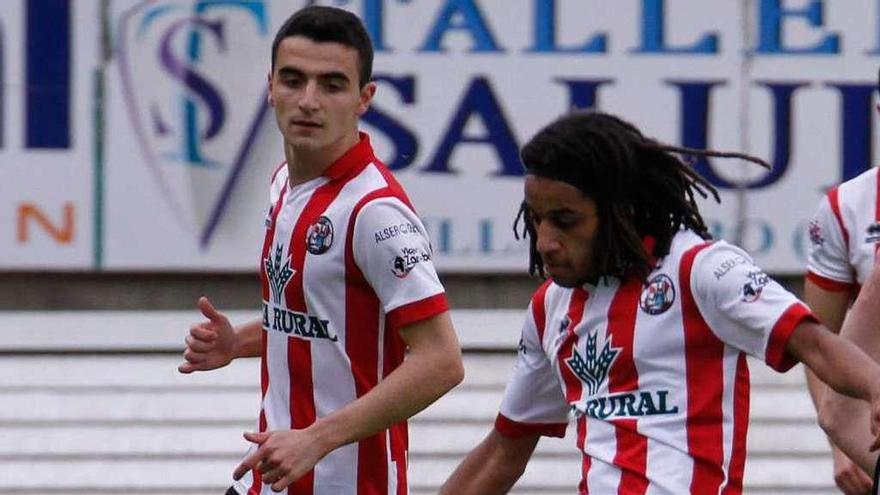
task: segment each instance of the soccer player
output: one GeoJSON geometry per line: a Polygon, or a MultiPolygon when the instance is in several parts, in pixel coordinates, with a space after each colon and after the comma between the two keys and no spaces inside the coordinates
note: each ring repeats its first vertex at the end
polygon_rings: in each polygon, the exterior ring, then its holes
{"type": "Polygon", "coordinates": [[[577,447],[583,453],[579,494],[741,494],[742,490],[749,408],[749,383],[746,354],[757,357],[781,372],[802,361],[834,389],[872,402],[871,427],[880,427],[880,367],[854,345],[828,331],[815,321],[808,308],[764,273],[743,250],[722,241],[712,242],[694,196],[716,191],[672,152],[720,157],[737,155],[669,146],[643,136],[637,128],[618,118],[604,113],[578,112],[563,116],[540,131],[521,151],[525,170],[525,197],[520,214],[531,243],[530,272],[550,276],[533,296],[524,325],[517,366],[504,396],[494,428],[457,468],[440,491],[446,495],[506,493],[521,475],[541,435],[562,436],[571,417],[577,421],[577,447]]]}
{"type": "MultiPolygon", "coordinates": [[[[805,282],[805,300],[819,320],[834,332],[840,332],[849,307],[858,293],[860,287],[870,279],[880,245],[880,178],[875,167],[829,190],[821,201],[817,211],[809,225],[811,247],[805,282]]],[[[867,416],[866,405],[832,393],[827,395],[832,404],[827,407],[821,420],[834,430],[833,435],[840,435],[844,429],[853,429],[853,436],[846,435],[847,451],[852,455],[852,459],[832,443],[835,482],[846,495],[863,495],[870,492],[871,480],[867,473],[872,473],[877,455],[868,451],[864,425],[853,422],[853,415],[867,416]]],[[[860,327],[851,325],[849,332],[842,333],[876,359],[880,359],[880,342],[875,331],[859,332],[860,327]]],[[[807,377],[814,404],[822,403],[824,385],[808,372],[807,377]]],[[[873,299],[874,304],[880,305],[880,299],[873,299]]]]}
{"type": "Polygon", "coordinates": [[[261,356],[262,403],[257,430],[243,435],[254,445],[233,473],[234,483],[227,494],[390,494],[407,493],[407,419],[444,394],[463,379],[460,349],[449,317],[445,295],[432,263],[432,251],[423,226],[399,183],[375,156],[367,134],[357,132],[359,119],[368,109],[377,87],[371,80],[372,47],[361,20],[345,10],[314,6],[297,11],[279,29],[272,46],[272,65],[268,80],[268,98],[283,137],[285,162],[273,175],[265,223],[266,233],[260,257],[263,305],[261,318],[235,327],[203,297],[197,304],[208,320],[189,329],[181,372],[216,369],[239,357],[261,356]]]}

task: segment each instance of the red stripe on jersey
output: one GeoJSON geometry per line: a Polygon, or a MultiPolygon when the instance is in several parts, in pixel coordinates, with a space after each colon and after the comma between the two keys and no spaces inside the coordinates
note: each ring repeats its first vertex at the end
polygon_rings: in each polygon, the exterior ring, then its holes
{"type": "Polygon", "coordinates": [[[448,302],[444,293],[440,293],[433,296],[398,307],[387,314],[386,318],[392,329],[396,330],[415,323],[425,320],[449,310],[448,302]]]}
{"type": "MultiPolygon", "coordinates": [[[[353,208],[347,228],[345,255],[346,291],[346,351],[350,359],[357,397],[362,397],[379,383],[379,359],[381,304],[376,294],[355,262],[354,253],[354,228],[359,212],[368,202],[378,198],[393,196],[389,188],[383,188],[365,195],[353,208]]],[[[388,493],[388,455],[386,441],[387,432],[381,431],[358,442],[358,452],[357,481],[359,494],[388,493]]],[[[381,343],[384,349],[397,347],[396,341],[389,344],[388,340],[401,340],[398,334],[390,329],[389,321],[385,319],[385,341],[381,343]]],[[[388,369],[389,363],[383,362],[383,372],[390,372],[396,365],[388,369]]],[[[384,356],[388,361],[392,360],[394,356],[384,356]]]]}
{"type": "Polygon", "coordinates": [[[563,377],[566,393],[566,399],[568,403],[573,404],[580,400],[582,392],[582,385],[580,380],[573,372],[566,362],[572,357],[578,342],[578,336],[575,330],[576,326],[580,323],[583,315],[585,304],[590,294],[581,288],[574,288],[572,292],[567,315],[568,326],[565,330],[567,334],[563,342],[558,351],[559,368],[563,377]]]}
{"type": "Polygon", "coordinates": [[[694,463],[690,488],[691,494],[717,493],[725,477],[723,466],[723,412],[722,408],[723,388],[723,362],[724,344],[714,335],[702,316],[695,302],[691,288],[691,272],[696,255],[711,244],[703,243],[690,249],[683,255],[679,274],[682,297],[685,349],[685,361],[687,389],[687,416],[686,423],[688,443],[688,452],[694,463]]]}
{"type": "MultiPolygon", "coordinates": [[[[407,457],[408,443],[408,422],[404,420],[391,426],[389,431],[390,439],[391,461],[397,464],[397,495],[405,495],[409,494],[407,477],[408,461],[407,457]]],[[[386,318],[383,348],[383,378],[388,375],[405,359],[406,345],[396,332],[392,329],[386,318]]]]}
{"type": "MultiPolygon", "coordinates": [[[[272,211],[271,223],[266,231],[259,265],[263,300],[267,301],[271,298],[265,261],[268,257],[275,234],[277,219],[287,191],[286,185],[281,191],[272,211]]],[[[267,362],[267,347],[268,337],[264,330],[261,336],[261,409],[259,417],[259,432],[267,431],[267,421],[263,404],[268,389],[269,377],[267,362]]],[[[259,494],[262,488],[261,474],[256,470],[252,470],[253,484],[249,489],[249,493],[259,494]]],[[[279,167],[275,174],[282,169],[279,167]]],[[[273,173],[273,182],[275,176],[273,173]]]]}
{"type": "Polygon", "coordinates": [[[511,438],[517,438],[528,435],[537,435],[564,438],[567,425],[566,423],[524,423],[515,421],[499,413],[496,417],[494,425],[495,430],[503,436],[511,438]]]}
{"type": "MultiPolygon", "coordinates": [[[[408,443],[408,422],[404,420],[391,426],[389,432],[390,438],[391,462],[397,463],[397,495],[405,495],[409,494],[407,477],[408,461],[407,457],[408,443]]],[[[396,332],[392,329],[386,317],[384,338],[383,377],[387,376],[405,359],[406,345],[396,332]]]]}
{"type": "MultiPolygon", "coordinates": [[[[609,393],[637,391],[639,386],[638,375],[633,356],[634,334],[642,283],[638,278],[631,277],[617,290],[610,306],[607,317],[608,325],[607,333],[611,341],[611,345],[619,350],[608,377],[609,393]]],[[[649,486],[646,474],[647,450],[647,438],[639,434],[637,428],[637,419],[622,419],[613,421],[617,443],[617,449],[613,462],[617,466],[621,468],[621,477],[617,493],[621,495],[635,495],[644,494],[649,486]]]]}
{"type": "Polygon", "coordinates": [[[831,209],[840,227],[847,251],[849,250],[849,233],[844,223],[840,209],[839,198],[839,191],[838,187],[834,187],[827,192],[831,209]]]}
{"type": "MultiPolygon", "coordinates": [[[[809,270],[806,275],[806,279],[823,289],[832,292],[847,292],[853,290],[856,284],[851,282],[843,282],[824,277],[809,270]]],[[[879,242],[877,246],[880,246],[879,242]]]]}
{"type": "MultiPolygon", "coordinates": [[[[590,294],[581,288],[574,288],[572,292],[567,315],[568,326],[566,329],[567,335],[558,351],[558,366],[564,382],[567,402],[571,404],[580,400],[582,393],[582,383],[569,367],[567,361],[572,357],[578,342],[578,336],[575,329],[582,319],[586,302],[590,294]]],[[[578,429],[577,446],[582,447],[585,443],[586,427],[578,429]]],[[[583,469],[582,477],[586,480],[587,469],[583,469]]],[[[544,309],[543,293],[540,307],[544,309]]],[[[589,465],[585,460],[585,465],[588,469],[589,465]]]]}
{"type": "Polygon", "coordinates": [[[546,317],[545,298],[547,290],[552,282],[552,280],[548,279],[538,289],[533,296],[531,301],[532,315],[536,326],[539,342],[543,344],[543,339],[546,323],[546,317]]]}
{"type": "Polygon", "coordinates": [[[795,365],[797,361],[786,349],[787,342],[798,324],[805,320],[817,322],[816,319],[805,305],[799,302],[795,302],[788,308],[777,321],[772,330],[769,338],[765,356],[766,363],[774,369],[781,372],[786,371],[795,365]]]}
{"type": "MultiPolygon", "coordinates": [[[[261,379],[262,399],[265,400],[265,396],[268,388],[269,378],[267,362],[266,356],[267,352],[268,334],[262,330],[261,341],[261,379]]],[[[262,490],[262,475],[257,469],[251,471],[253,478],[253,483],[248,493],[250,494],[259,495],[262,490]]],[[[261,410],[259,416],[259,431],[263,432],[267,431],[267,420],[265,410],[261,399],[261,410]]]]}
{"type": "Polygon", "coordinates": [[[749,371],[745,353],[740,353],[737,362],[736,376],[734,385],[733,424],[733,441],[731,457],[728,469],[728,482],[722,491],[722,495],[738,495],[742,493],[744,469],[746,454],[746,440],[747,436],[750,396],[750,384],[749,371]]]}
{"type": "Polygon", "coordinates": [[[586,416],[580,416],[577,420],[577,447],[581,453],[582,457],[581,475],[581,479],[578,486],[578,495],[588,495],[587,476],[591,466],[591,457],[584,453],[585,440],[587,431],[587,425],[586,416]]]}
{"type": "MultiPolygon", "coordinates": [[[[291,269],[295,270],[285,291],[285,297],[288,309],[308,313],[303,284],[303,273],[306,251],[308,230],[338,196],[347,181],[343,180],[329,181],[313,192],[296,222],[291,235],[289,245],[291,269]]],[[[292,429],[303,429],[314,423],[316,418],[312,369],[311,342],[294,336],[288,338],[288,367],[290,375],[290,408],[292,429]]],[[[290,485],[289,494],[306,495],[313,493],[314,481],[314,469],[290,485]]]]}

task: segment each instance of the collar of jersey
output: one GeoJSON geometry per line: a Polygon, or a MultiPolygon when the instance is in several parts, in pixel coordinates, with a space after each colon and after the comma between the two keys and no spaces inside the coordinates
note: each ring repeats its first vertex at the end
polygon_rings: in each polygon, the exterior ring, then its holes
{"type": "Polygon", "coordinates": [[[338,180],[360,171],[368,164],[374,161],[374,156],[369,137],[365,132],[359,132],[359,142],[327,168],[322,175],[331,180],[338,180]]]}

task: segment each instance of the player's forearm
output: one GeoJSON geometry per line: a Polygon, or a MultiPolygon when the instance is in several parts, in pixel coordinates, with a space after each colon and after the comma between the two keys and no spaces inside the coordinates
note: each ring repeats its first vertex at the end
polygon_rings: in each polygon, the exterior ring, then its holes
{"type": "Polygon", "coordinates": [[[869,451],[873,437],[869,434],[870,414],[870,405],[865,402],[852,399],[829,390],[824,396],[821,404],[819,416],[819,423],[828,436],[832,443],[832,448],[837,448],[841,451],[867,473],[871,474],[878,455],[869,451]]]}
{"type": "Polygon", "coordinates": [[[538,436],[531,436],[514,439],[504,438],[494,428],[490,433],[459,465],[440,489],[439,495],[490,495],[507,493],[521,476],[538,441],[538,436]]]}
{"type": "Polygon", "coordinates": [[[815,323],[802,323],[794,332],[789,341],[789,350],[816,374],[820,380],[839,393],[851,397],[871,401],[880,396],[880,383],[877,379],[880,374],[880,367],[854,344],[831,333],[815,323]]]}
{"type": "Polygon", "coordinates": [[[307,429],[317,438],[327,452],[369,436],[387,428],[418,413],[450,390],[463,379],[463,370],[460,353],[456,347],[451,350],[420,355],[411,354],[401,365],[368,393],[339,410],[319,420],[307,429]]]}
{"type": "MultiPolygon", "coordinates": [[[[813,313],[825,327],[835,334],[840,334],[841,327],[849,302],[850,297],[848,292],[829,291],[817,285],[807,277],[804,288],[804,300],[810,308],[813,313]]],[[[806,365],[804,369],[809,392],[815,408],[818,412],[821,402],[822,396],[827,387],[806,365]]]]}
{"type": "Polygon", "coordinates": [[[247,357],[258,357],[261,355],[262,339],[262,319],[256,319],[235,327],[236,341],[234,352],[234,358],[247,357]]]}

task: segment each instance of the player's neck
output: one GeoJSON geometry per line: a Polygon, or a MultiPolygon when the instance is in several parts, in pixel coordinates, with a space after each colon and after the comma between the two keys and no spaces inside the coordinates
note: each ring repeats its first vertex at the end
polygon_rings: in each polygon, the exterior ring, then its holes
{"type": "Polygon", "coordinates": [[[310,149],[296,148],[289,143],[285,143],[285,154],[289,176],[289,184],[293,186],[307,182],[320,176],[332,165],[347,152],[359,142],[359,135],[356,130],[353,134],[330,145],[319,149],[310,149]]]}

